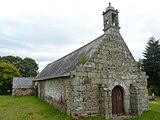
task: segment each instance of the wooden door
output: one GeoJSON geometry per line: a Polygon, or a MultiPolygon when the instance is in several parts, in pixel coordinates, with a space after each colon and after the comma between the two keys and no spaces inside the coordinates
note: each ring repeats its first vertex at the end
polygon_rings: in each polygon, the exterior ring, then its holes
{"type": "Polygon", "coordinates": [[[112,90],[112,114],[115,115],[120,116],[118,115],[123,115],[124,114],[123,101],[123,92],[121,88],[117,86],[112,90]]]}

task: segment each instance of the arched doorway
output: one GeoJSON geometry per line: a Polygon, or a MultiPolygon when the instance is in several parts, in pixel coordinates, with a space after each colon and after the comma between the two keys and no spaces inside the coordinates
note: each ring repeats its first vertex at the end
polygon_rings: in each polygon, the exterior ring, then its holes
{"type": "Polygon", "coordinates": [[[117,86],[113,88],[112,93],[112,115],[115,116],[119,116],[124,114],[123,99],[123,91],[121,87],[119,86],[117,86]]]}

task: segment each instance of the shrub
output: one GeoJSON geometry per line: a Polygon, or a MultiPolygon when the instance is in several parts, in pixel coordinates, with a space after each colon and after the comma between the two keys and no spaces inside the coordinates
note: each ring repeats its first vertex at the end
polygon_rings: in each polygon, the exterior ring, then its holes
{"type": "Polygon", "coordinates": [[[149,86],[148,90],[148,94],[151,95],[153,94],[151,93],[155,93],[157,96],[160,92],[160,88],[159,88],[155,86],[149,86]]]}
{"type": "Polygon", "coordinates": [[[12,83],[13,77],[17,77],[21,75],[20,74],[18,70],[14,65],[6,63],[0,63],[0,95],[6,94],[10,94],[12,90],[12,83]]]}

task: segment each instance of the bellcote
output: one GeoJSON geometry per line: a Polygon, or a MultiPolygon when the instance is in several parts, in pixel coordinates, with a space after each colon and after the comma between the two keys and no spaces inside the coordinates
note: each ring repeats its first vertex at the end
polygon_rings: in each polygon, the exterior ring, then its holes
{"type": "Polygon", "coordinates": [[[111,28],[113,28],[119,30],[120,29],[119,25],[118,14],[119,13],[117,9],[115,11],[114,7],[111,6],[111,3],[109,3],[109,6],[105,9],[107,10],[103,12],[103,19],[104,29],[103,30],[104,32],[111,28]]]}

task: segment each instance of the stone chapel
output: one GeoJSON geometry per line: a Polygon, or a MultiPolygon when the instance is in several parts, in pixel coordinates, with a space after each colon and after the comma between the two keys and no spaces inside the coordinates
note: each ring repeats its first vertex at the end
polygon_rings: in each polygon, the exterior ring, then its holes
{"type": "Polygon", "coordinates": [[[103,13],[104,34],[82,47],[67,55],[47,65],[37,76],[35,80],[37,92],[37,96],[60,110],[66,112],[74,118],[79,118],[89,116],[96,116],[101,115],[106,117],[106,120],[116,116],[139,115],[148,109],[147,79],[146,74],[139,69],[137,64],[120,33],[120,29],[118,15],[118,10],[113,8],[110,3],[109,5],[103,13]]]}

